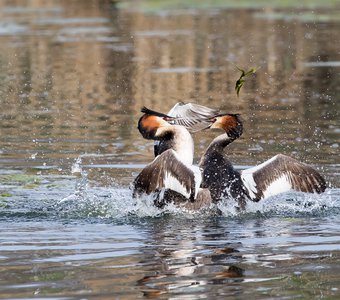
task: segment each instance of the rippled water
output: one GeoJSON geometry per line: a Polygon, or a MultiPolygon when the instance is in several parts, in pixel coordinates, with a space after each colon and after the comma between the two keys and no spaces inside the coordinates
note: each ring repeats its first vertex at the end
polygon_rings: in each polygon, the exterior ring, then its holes
{"type": "MultiPolygon", "coordinates": [[[[339,24],[339,1],[307,1],[304,6],[288,2],[232,1],[195,2],[187,1],[56,1],[8,1],[0,2],[0,281],[0,299],[130,299],[155,297],[163,299],[246,299],[250,297],[257,299],[338,299],[340,295],[340,175],[339,24]],[[243,136],[229,147],[228,154],[238,169],[256,165],[278,153],[290,155],[315,167],[325,176],[329,186],[322,196],[288,192],[261,203],[250,203],[245,212],[238,212],[228,200],[197,214],[170,206],[162,210],[153,208],[151,198],[138,202],[131,198],[130,184],[142,167],[153,159],[152,142],[143,140],[136,127],[143,105],[166,112],[178,101],[190,101],[242,114],[246,128],[243,136]],[[257,74],[247,79],[238,98],[233,90],[239,75],[236,66],[246,69],[257,67],[257,74]]],[[[217,132],[205,132],[194,136],[196,161],[217,132]]]]}

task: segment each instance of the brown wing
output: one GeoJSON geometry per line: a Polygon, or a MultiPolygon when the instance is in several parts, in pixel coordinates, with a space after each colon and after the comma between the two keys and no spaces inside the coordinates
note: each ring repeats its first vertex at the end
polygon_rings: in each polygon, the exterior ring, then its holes
{"type": "Polygon", "coordinates": [[[312,193],[322,193],[326,188],[326,183],[323,177],[315,169],[292,158],[281,154],[279,154],[258,166],[245,170],[241,172],[242,179],[244,184],[248,190],[250,197],[255,201],[284,192],[291,190],[312,193]]]}
{"type": "Polygon", "coordinates": [[[194,168],[190,168],[181,162],[177,157],[175,153],[171,148],[156,157],[150,164],[146,166],[136,178],[134,182],[134,195],[146,193],[147,194],[160,191],[164,188],[175,191],[183,195],[188,199],[194,200],[196,194],[201,181],[200,175],[194,168]]]}
{"type": "Polygon", "coordinates": [[[205,129],[211,125],[211,122],[207,122],[207,119],[210,119],[219,114],[219,110],[217,109],[208,108],[208,107],[192,103],[186,103],[179,102],[169,111],[168,115],[172,117],[177,117],[173,122],[174,124],[183,126],[191,132],[196,132],[205,129]]]}

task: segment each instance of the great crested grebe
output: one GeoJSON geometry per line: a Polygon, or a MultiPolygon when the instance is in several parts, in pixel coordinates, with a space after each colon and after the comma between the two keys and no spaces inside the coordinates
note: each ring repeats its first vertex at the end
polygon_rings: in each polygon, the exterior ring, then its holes
{"type": "MultiPolygon", "coordinates": [[[[167,116],[171,117],[171,124],[184,126],[188,131],[192,133],[200,131],[207,128],[212,124],[209,120],[219,114],[219,110],[196,104],[192,103],[186,103],[180,102],[175,104],[167,114],[167,116]]],[[[172,148],[172,141],[168,139],[161,139],[154,142],[154,155],[156,156],[160,154],[166,150],[172,148]]]]}
{"type": "Polygon", "coordinates": [[[170,201],[189,209],[198,209],[211,203],[211,199],[209,190],[200,188],[202,178],[200,169],[196,166],[192,165],[193,161],[194,145],[191,135],[185,127],[180,125],[173,125],[168,122],[175,122],[175,118],[158,112],[153,111],[144,107],[141,111],[145,114],[139,119],[138,128],[144,138],[163,142],[167,149],[163,149],[150,164],[145,167],[135,179],[134,184],[133,197],[144,194],[156,194],[155,205],[161,207],[170,201]]]}
{"type": "Polygon", "coordinates": [[[230,196],[238,201],[243,208],[247,200],[257,201],[291,190],[312,193],[322,193],[326,188],[326,183],[322,176],[315,170],[311,167],[292,158],[285,155],[279,154],[259,165],[240,172],[234,169],[231,163],[224,153],[224,148],[241,136],[243,129],[242,121],[238,114],[226,114],[215,117],[211,120],[213,123],[210,128],[218,128],[223,129],[225,133],[215,138],[209,145],[201,159],[199,166],[202,171],[202,182],[201,187],[209,189],[213,202],[216,202],[226,197],[230,196]]]}

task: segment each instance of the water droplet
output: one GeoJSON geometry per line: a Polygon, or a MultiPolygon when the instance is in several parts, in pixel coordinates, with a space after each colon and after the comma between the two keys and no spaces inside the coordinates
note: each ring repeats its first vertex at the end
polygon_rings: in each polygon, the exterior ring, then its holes
{"type": "Polygon", "coordinates": [[[40,289],[39,288],[34,291],[34,295],[36,295],[40,294],[40,289]]]}
{"type": "Polygon", "coordinates": [[[82,171],[81,165],[82,161],[80,157],[78,157],[75,162],[72,166],[71,171],[72,174],[77,173],[81,173],[82,171]]]}
{"type": "Polygon", "coordinates": [[[258,144],[257,144],[252,147],[251,147],[247,149],[251,151],[255,151],[262,152],[264,150],[263,147],[258,144]]]}

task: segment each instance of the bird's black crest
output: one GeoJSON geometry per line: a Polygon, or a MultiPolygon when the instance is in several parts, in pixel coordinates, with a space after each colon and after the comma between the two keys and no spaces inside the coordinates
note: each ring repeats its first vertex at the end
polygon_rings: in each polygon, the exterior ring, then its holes
{"type": "Polygon", "coordinates": [[[173,118],[165,114],[158,112],[152,110],[147,108],[144,106],[141,110],[141,112],[146,114],[160,117],[165,118],[173,118]]]}
{"type": "Polygon", "coordinates": [[[230,113],[226,113],[222,114],[219,114],[214,117],[230,116],[236,117],[240,117],[240,114],[238,113],[234,114],[230,113]]]}

